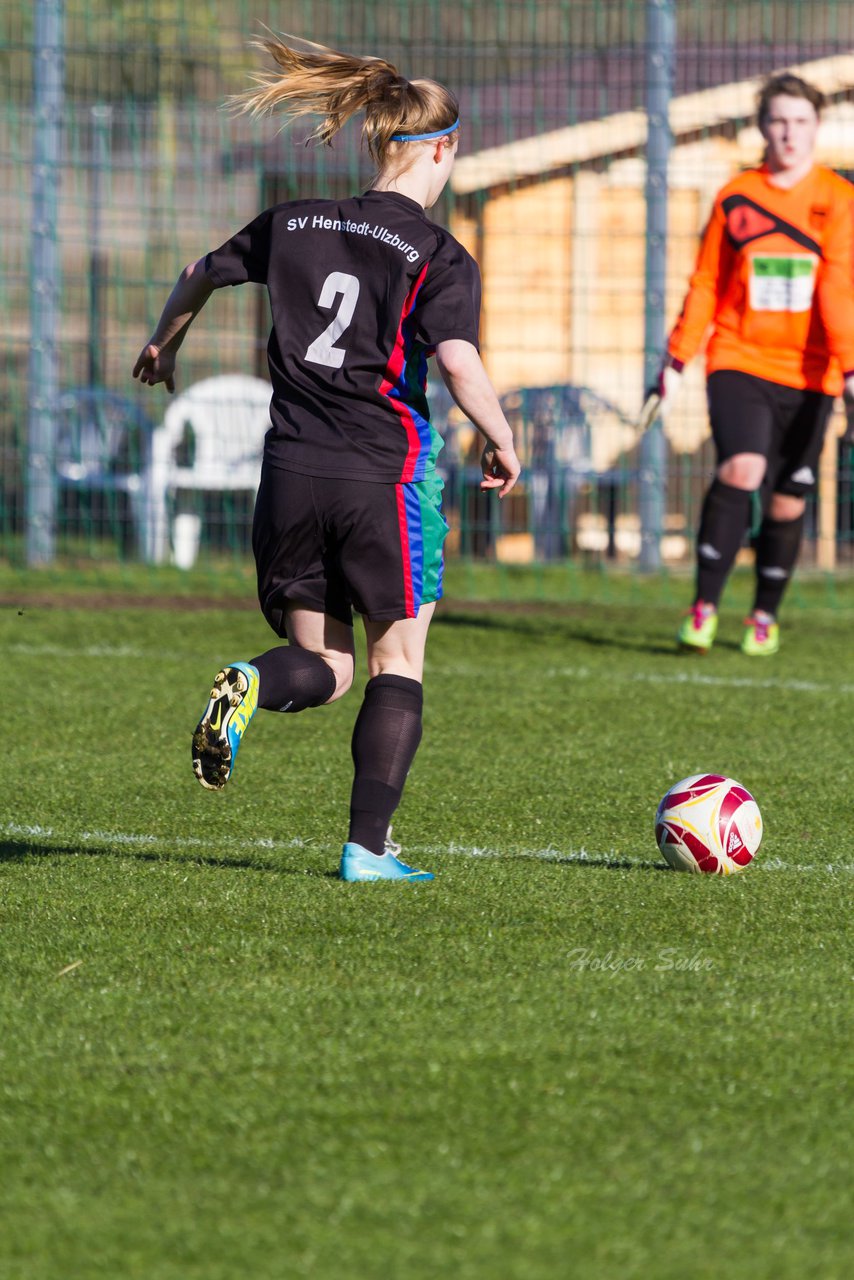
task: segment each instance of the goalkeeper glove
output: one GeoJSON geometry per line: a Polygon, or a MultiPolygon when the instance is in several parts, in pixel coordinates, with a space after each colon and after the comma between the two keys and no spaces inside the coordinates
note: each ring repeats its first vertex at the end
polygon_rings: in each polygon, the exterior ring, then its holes
{"type": "Polygon", "coordinates": [[[638,421],[639,428],[643,431],[649,428],[657,416],[664,420],[672,406],[681,384],[684,363],[667,354],[663,360],[656,384],[648,390],[638,421]]]}

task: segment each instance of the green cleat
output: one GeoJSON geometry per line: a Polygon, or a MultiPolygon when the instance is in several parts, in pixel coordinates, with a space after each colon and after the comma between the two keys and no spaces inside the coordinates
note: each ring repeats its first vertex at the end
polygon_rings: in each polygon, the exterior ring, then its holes
{"type": "Polygon", "coordinates": [[[715,606],[698,600],[682,621],[677,637],[681,649],[703,653],[708,652],[714,642],[718,626],[718,615],[715,606]]]}
{"type": "Polygon", "coordinates": [[[741,651],[746,655],[752,657],[770,656],[777,653],[780,647],[779,626],[772,615],[756,609],[749,618],[745,619],[745,629],[741,644],[741,651]]]}

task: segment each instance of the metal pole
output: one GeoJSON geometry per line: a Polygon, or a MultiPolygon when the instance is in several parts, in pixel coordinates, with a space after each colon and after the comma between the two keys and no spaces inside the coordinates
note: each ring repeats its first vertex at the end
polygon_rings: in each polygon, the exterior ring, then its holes
{"type": "MultiPolygon", "coordinates": [[[[672,95],[675,52],[675,0],[647,0],[646,103],[648,122],[646,197],[647,221],[645,267],[644,391],[653,384],[657,375],[665,339],[665,303],[668,189],[668,162],[672,141],[669,120],[669,108],[672,95]]],[[[664,519],[665,443],[660,422],[655,422],[640,443],[640,506],[641,528],[640,569],[649,572],[661,567],[660,545],[664,519]]]]}
{"type": "Polygon", "coordinates": [[[109,140],[113,110],[109,105],[97,104],[90,107],[91,139],[89,225],[90,259],[88,340],[89,348],[89,386],[99,386],[103,384],[106,332],[106,318],[104,301],[107,279],[107,255],[102,246],[103,179],[108,170],[110,145],[109,140]]]}
{"type": "Polygon", "coordinates": [[[55,552],[56,490],[54,478],[55,420],[58,391],[58,349],[60,274],[57,223],[64,87],[64,0],[35,0],[34,23],[34,70],[31,271],[30,294],[30,344],[28,394],[28,434],[26,492],[26,546],[27,564],[34,566],[51,562],[55,552]]]}

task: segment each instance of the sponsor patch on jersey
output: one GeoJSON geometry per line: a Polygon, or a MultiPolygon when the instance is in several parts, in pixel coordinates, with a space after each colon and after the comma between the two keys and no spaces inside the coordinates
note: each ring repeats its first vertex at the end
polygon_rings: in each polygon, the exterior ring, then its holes
{"type": "Polygon", "coordinates": [[[799,313],[809,311],[812,305],[817,263],[815,258],[803,254],[791,255],[764,255],[751,256],[749,284],[751,309],[755,311],[799,313]]]}

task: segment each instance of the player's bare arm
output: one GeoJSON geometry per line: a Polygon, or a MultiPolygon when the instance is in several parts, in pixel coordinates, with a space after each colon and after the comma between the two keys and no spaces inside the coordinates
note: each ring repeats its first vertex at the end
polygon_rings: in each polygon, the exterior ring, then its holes
{"type": "Polygon", "coordinates": [[[516,484],[521,468],[515,449],[511,430],[475,346],[461,339],[449,339],[438,344],[436,351],[437,363],[443,378],[455,402],[487,440],[482,459],[483,478],[482,489],[497,489],[499,498],[506,496],[516,484]]]}
{"type": "Polygon", "coordinates": [[[205,271],[204,259],[200,259],[184,268],[169,297],[153,334],[138,356],[132,375],[149,385],[164,383],[169,392],[175,391],[174,374],[177,352],[193,320],[216,287],[205,271]]]}

